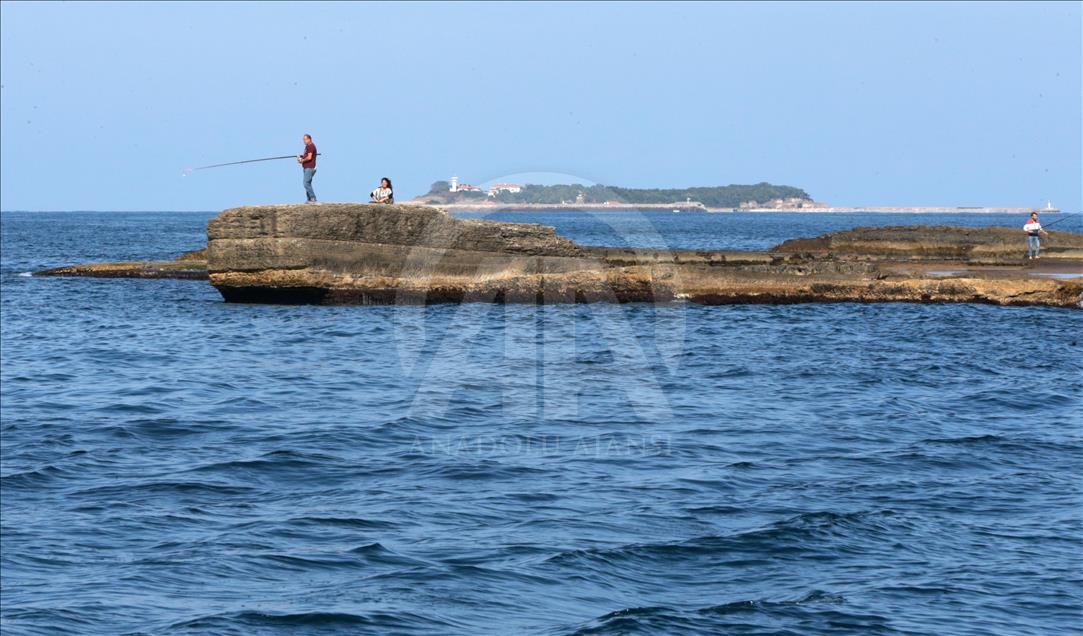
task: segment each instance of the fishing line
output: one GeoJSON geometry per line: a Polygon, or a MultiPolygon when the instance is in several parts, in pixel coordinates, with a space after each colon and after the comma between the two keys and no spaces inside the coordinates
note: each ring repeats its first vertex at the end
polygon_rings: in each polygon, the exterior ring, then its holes
{"type": "MultiPolygon", "coordinates": [[[[186,168],[182,170],[181,176],[185,177],[196,171],[214,168],[236,165],[258,162],[286,159],[297,159],[297,155],[282,156],[254,159],[210,165],[192,168],[186,168]]],[[[322,156],[322,153],[317,153],[317,156],[322,156]]]]}
{"type": "Polygon", "coordinates": [[[1048,224],[1042,226],[1042,230],[1043,229],[1050,227],[1055,224],[1065,220],[1070,217],[1077,216],[1080,214],[1078,213],[1068,213],[1065,217],[1056,220],[1048,224]]]}

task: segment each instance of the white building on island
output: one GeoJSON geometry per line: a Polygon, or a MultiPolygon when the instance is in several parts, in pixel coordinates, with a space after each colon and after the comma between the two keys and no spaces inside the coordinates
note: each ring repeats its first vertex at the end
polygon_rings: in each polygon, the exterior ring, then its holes
{"type": "Polygon", "coordinates": [[[460,183],[458,176],[452,176],[449,180],[449,192],[481,192],[483,188],[465,183],[460,183]]]}
{"type": "Polygon", "coordinates": [[[522,191],[522,186],[518,184],[504,183],[498,183],[490,186],[488,190],[488,196],[494,197],[501,192],[518,193],[522,191]]]}

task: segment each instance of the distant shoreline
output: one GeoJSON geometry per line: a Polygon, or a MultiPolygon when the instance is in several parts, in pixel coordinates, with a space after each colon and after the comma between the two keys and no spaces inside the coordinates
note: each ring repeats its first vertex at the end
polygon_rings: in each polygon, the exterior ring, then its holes
{"type": "Polygon", "coordinates": [[[454,204],[427,204],[414,201],[415,204],[430,205],[454,212],[523,212],[546,211],[588,211],[675,210],[681,212],[736,213],[783,213],[806,214],[831,213],[843,214],[862,213],[905,214],[1028,214],[1033,211],[1048,214],[1063,213],[1058,209],[1011,207],[955,207],[933,206],[888,207],[884,206],[853,207],[765,208],[749,208],[745,209],[708,207],[696,202],[657,204],[454,204]]]}
{"type": "Polygon", "coordinates": [[[594,210],[610,211],[625,210],[653,210],[708,211],[713,211],[698,203],[632,204],[594,204],[590,203],[576,204],[431,204],[414,201],[410,203],[440,208],[451,211],[476,212],[494,211],[505,212],[527,212],[543,210],[556,210],[571,211],[594,210]]]}
{"type": "Polygon", "coordinates": [[[1012,207],[946,207],[928,206],[894,207],[877,206],[859,207],[848,206],[845,207],[807,208],[789,209],[767,208],[737,209],[723,208],[722,209],[708,208],[709,212],[765,212],[776,213],[781,212],[804,213],[875,213],[930,214],[949,213],[972,214],[1028,214],[1034,211],[1051,214],[1059,214],[1062,210],[1056,209],[1012,207]]]}
{"type": "MultiPolygon", "coordinates": [[[[441,208],[449,211],[468,212],[519,212],[548,211],[614,211],[645,210],[668,211],[676,209],[682,212],[694,211],[712,213],[787,213],[802,214],[835,213],[931,214],[935,213],[964,214],[1028,214],[1034,210],[1042,214],[1075,214],[1058,209],[1006,207],[985,207],[981,208],[963,207],[849,207],[801,208],[757,208],[741,209],[708,207],[698,203],[644,204],[486,204],[473,205],[467,204],[430,204],[413,200],[405,203],[441,208]]],[[[112,213],[133,214],[216,214],[217,210],[0,210],[0,214],[112,213]]]]}

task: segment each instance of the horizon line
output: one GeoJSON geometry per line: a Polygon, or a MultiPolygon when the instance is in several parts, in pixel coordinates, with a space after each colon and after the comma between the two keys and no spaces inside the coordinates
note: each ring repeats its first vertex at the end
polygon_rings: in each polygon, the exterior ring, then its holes
{"type": "MultiPolygon", "coordinates": [[[[989,214],[1015,214],[1024,209],[1047,213],[1074,214],[1083,213],[1083,209],[1074,212],[1059,208],[1047,209],[1042,207],[1009,205],[1001,206],[992,205],[974,206],[928,205],[831,205],[821,208],[785,209],[770,209],[780,213],[791,212],[803,214],[818,213],[839,213],[830,211],[841,209],[856,212],[866,209],[872,211],[889,209],[896,208],[900,214],[908,213],[907,209],[942,208],[963,213],[983,213],[974,210],[999,210],[995,212],[983,212],[989,214]]],[[[224,208],[206,209],[71,209],[64,210],[52,209],[0,209],[0,214],[17,213],[154,213],[220,213],[231,208],[265,205],[286,205],[301,204],[305,202],[281,202],[238,205],[224,208]]],[[[408,200],[395,205],[425,205],[438,208],[473,207],[480,207],[486,204],[454,203],[437,205],[408,200]]],[[[539,204],[508,204],[498,203],[491,206],[506,209],[521,205],[528,211],[530,206],[539,204]]],[[[320,203],[335,204],[368,204],[372,202],[364,201],[329,201],[320,203]]],[[[577,210],[575,205],[570,204],[564,207],[569,211],[577,210]]],[[[627,209],[637,204],[620,204],[627,209]]],[[[735,213],[746,211],[734,208],[735,213]]],[[[756,208],[750,211],[760,210],[768,208],[756,208]]],[[[597,207],[598,204],[587,204],[597,207]]],[[[676,204],[686,202],[670,202],[676,204]]]]}

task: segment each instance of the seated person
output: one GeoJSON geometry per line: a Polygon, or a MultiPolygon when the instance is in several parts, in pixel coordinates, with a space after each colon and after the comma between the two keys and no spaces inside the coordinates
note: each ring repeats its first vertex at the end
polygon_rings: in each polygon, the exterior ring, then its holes
{"type": "Polygon", "coordinates": [[[392,185],[390,179],[385,177],[381,179],[380,187],[374,190],[370,194],[370,198],[376,203],[394,204],[392,185]]]}

